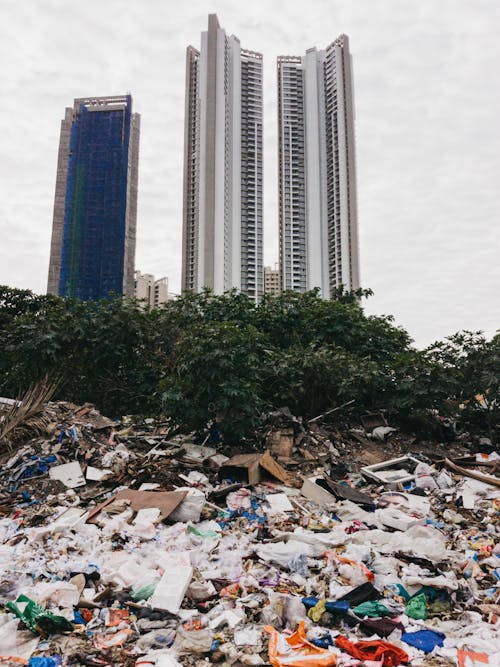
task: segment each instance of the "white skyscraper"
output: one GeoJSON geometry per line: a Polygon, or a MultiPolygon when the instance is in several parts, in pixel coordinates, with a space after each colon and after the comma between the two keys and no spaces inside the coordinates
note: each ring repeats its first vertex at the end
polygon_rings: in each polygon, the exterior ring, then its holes
{"type": "Polygon", "coordinates": [[[279,56],[277,65],[278,81],[279,200],[280,204],[280,277],[282,288],[303,291],[319,287],[324,298],[329,298],[333,290],[341,285],[348,289],[358,289],[359,281],[353,89],[352,78],[352,63],[347,36],[342,35],[324,50],[309,49],[303,57],[279,56]]]}
{"type": "Polygon", "coordinates": [[[263,291],[262,146],[262,55],[242,49],[236,37],[227,35],[219,25],[216,14],[210,14],[208,22],[208,30],[202,33],[200,51],[189,45],[187,51],[185,129],[182,287],[187,290],[199,291],[207,286],[218,294],[232,288],[237,288],[257,300],[263,291]]]}

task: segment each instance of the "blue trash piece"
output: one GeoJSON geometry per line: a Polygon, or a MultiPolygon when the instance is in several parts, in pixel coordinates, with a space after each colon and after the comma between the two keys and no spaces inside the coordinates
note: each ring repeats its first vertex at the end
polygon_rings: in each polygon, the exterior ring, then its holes
{"type": "Polygon", "coordinates": [[[334,645],[334,641],[330,635],[324,635],[326,636],[320,638],[314,639],[310,642],[314,645],[320,648],[329,649],[327,648],[334,645]]]}
{"type": "Polygon", "coordinates": [[[61,656],[53,656],[51,657],[31,657],[28,663],[28,667],[59,667],[62,663],[61,656]]]}
{"type": "Polygon", "coordinates": [[[349,611],[350,607],[350,602],[342,600],[332,601],[331,602],[327,601],[325,605],[326,611],[335,615],[341,615],[345,614],[349,611]]]}
{"type": "Polygon", "coordinates": [[[430,630],[421,630],[410,633],[403,633],[401,637],[402,641],[426,653],[432,652],[436,646],[441,647],[444,645],[445,634],[430,630]]]}
{"type": "Polygon", "coordinates": [[[82,625],[86,625],[86,621],[85,620],[79,611],[74,611],[74,617],[73,622],[76,624],[82,625]]]}

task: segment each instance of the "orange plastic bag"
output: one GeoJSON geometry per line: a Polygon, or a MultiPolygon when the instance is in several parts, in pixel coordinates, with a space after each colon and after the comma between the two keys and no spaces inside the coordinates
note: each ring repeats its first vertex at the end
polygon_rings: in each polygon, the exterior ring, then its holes
{"type": "Polygon", "coordinates": [[[397,646],[382,640],[352,642],[346,637],[340,635],[335,640],[336,646],[356,658],[363,661],[374,661],[378,662],[382,661],[383,667],[396,667],[402,664],[406,664],[410,662],[408,654],[397,646]]]}
{"type": "Polygon", "coordinates": [[[457,654],[458,663],[458,667],[479,667],[485,665],[489,665],[489,658],[487,654],[464,650],[465,649],[458,649],[457,654]]]}
{"type": "Polygon", "coordinates": [[[301,667],[328,667],[336,664],[336,656],[327,650],[317,647],[308,641],[304,628],[306,622],[302,621],[295,632],[290,637],[279,633],[276,629],[271,626],[267,626],[263,629],[270,635],[269,644],[269,661],[273,667],[285,667],[288,665],[300,664],[301,667]]]}

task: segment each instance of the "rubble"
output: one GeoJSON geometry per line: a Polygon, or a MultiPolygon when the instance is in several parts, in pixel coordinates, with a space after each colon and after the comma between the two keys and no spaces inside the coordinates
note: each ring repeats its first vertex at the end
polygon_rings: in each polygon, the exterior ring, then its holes
{"type": "Polygon", "coordinates": [[[0,476],[0,661],[4,665],[55,667],[62,665],[110,665],[171,667],[212,663],[224,665],[338,665],[468,667],[500,665],[500,632],[499,455],[495,451],[477,452],[467,448],[467,442],[420,445],[391,428],[383,414],[366,415],[355,424],[323,428],[319,417],[305,424],[285,411],[274,413],[253,443],[209,447],[189,435],[173,436],[167,421],[108,420],[90,405],[78,406],[60,402],[47,404],[31,438],[25,434],[16,451],[6,446],[0,476]]]}

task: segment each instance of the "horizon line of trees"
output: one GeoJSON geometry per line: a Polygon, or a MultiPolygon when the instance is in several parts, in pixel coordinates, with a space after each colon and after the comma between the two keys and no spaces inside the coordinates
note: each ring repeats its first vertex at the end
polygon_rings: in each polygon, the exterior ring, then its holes
{"type": "Polygon", "coordinates": [[[319,297],[317,291],[264,296],[258,304],[235,290],[218,297],[207,290],[199,294],[187,293],[154,309],[127,297],[91,302],[0,286],[0,395],[15,397],[44,377],[61,381],[55,398],[77,403],[92,402],[108,416],[164,414],[180,429],[201,431],[211,419],[217,418],[226,440],[250,437],[266,412],[286,406],[296,415],[309,419],[350,401],[355,412],[385,408],[392,421],[423,436],[433,430],[440,434],[439,425],[447,418],[458,419],[459,427],[483,432],[493,439],[499,434],[500,334],[489,340],[480,332],[462,331],[418,351],[407,332],[388,316],[365,315],[360,298],[371,296],[371,290],[337,291],[329,301],[319,297]]]}

